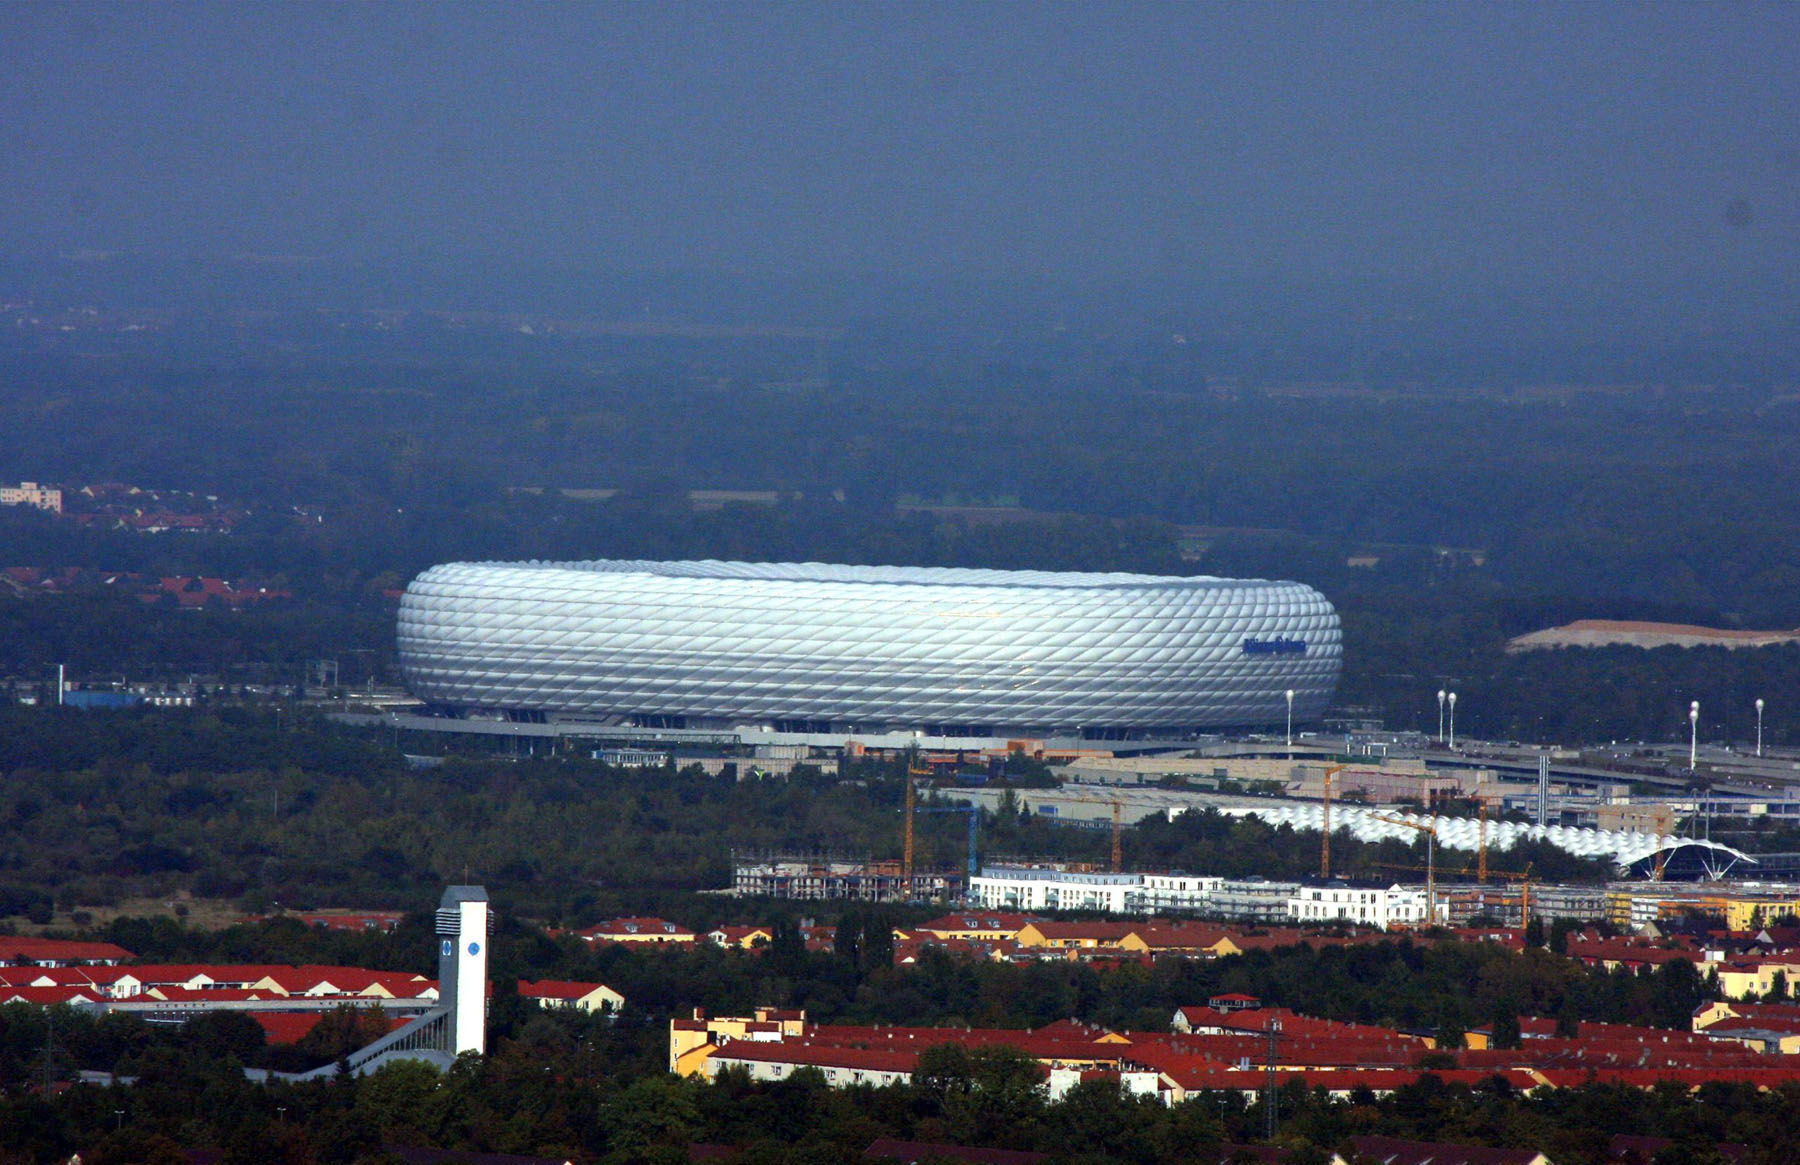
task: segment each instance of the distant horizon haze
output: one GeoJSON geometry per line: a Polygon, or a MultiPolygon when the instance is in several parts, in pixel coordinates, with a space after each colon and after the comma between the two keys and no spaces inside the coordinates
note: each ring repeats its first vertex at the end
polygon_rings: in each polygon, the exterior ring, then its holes
{"type": "Polygon", "coordinates": [[[0,247],[17,258],[114,252],[172,260],[304,256],[376,270],[500,271],[721,272],[822,284],[964,279],[1082,288],[1154,304],[1178,288],[1418,288],[1432,294],[1645,304],[1657,315],[1759,309],[1794,296],[1800,224],[1800,5],[1586,5],[850,6],[796,4],[744,7],[219,4],[168,5],[43,4],[0,7],[0,181],[0,247]]]}

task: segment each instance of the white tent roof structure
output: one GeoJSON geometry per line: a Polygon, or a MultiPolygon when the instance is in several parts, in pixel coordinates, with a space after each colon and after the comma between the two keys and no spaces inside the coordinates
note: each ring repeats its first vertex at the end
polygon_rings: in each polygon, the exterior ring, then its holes
{"type": "MultiPolygon", "coordinates": [[[[1756,861],[1740,850],[1711,841],[1667,835],[1551,825],[1542,826],[1492,820],[1486,823],[1489,850],[1508,850],[1521,841],[1542,840],[1579,857],[1610,859],[1622,871],[1662,851],[1697,846],[1712,851],[1707,856],[1715,862],[1756,861]]],[[[1346,829],[1360,841],[1371,842],[1392,839],[1413,842],[1421,832],[1396,823],[1405,820],[1429,828],[1435,819],[1417,813],[1335,804],[1332,809],[1332,830],[1346,829]]],[[[1272,802],[1265,806],[1241,804],[1217,807],[1220,813],[1233,816],[1255,816],[1275,826],[1288,825],[1298,830],[1321,830],[1324,807],[1318,803],[1272,802]]],[[[1438,847],[1475,851],[1479,846],[1482,823],[1476,819],[1438,816],[1435,820],[1438,847]]]]}

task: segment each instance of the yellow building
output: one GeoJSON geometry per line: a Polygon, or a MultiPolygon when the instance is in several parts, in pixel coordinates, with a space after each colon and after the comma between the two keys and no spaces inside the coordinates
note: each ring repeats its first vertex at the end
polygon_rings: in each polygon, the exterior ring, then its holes
{"type": "Polygon", "coordinates": [[[1789,962],[1746,962],[1739,963],[1712,963],[1699,965],[1702,974],[1716,974],[1721,994],[1729,999],[1759,999],[1767,995],[1773,987],[1774,976],[1778,973],[1783,976],[1790,992],[1800,980],[1800,964],[1789,962]]]}
{"type": "Polygon", "coordinates": [[[679,1076],[706,1075],[707,1062],[723,1043],[735,1040],[772,1042],[803,1035],[805,1027],[805,1011],[759,1007],[752,1017],[707,1017],[697,1008],[690,1019],[671,1019],[670,1024],[668,1071],[679,1076]]]}
{"type": "Polygon", "coordinates": [[[942,916],[923,923],[904,934],[898,929],[895,933],[897,938],[909,938],[921,935],[928,935],[941,939],[961,939],[980,942],[1001,942],[1014,940],[1022,928],[1036,920],[1026,914],[989,911],[965,911],[942,916]]]}
{"type": "Polygon", "coordinates": [[[1776,919],[1788,914],[1800,915],[1800,898],[1792,894],[1753,889],[1734,890],[1716,885],[1700,887],[1655,883],[1611,885],[1605,895],[1607,921],[1622,929],[1637,931],[1647,924],[1695,913],[1719,918],[1725,930],[1752,931],[1774,923],[1776,919]]]}
{"type": "Polygon", "coordinates": [[[1242,949],[1222,931],[1215,928],[1198,928],[1191,925],[1147,924],[1135,927],[1117,943],[1120,950],[1135,953],[1148,953],[1177,952],[1223,957],[1242,953],[1242,949]]]}
{"type": "Polygon", "coordinates": [[[730,949],[750,950],[769,945],[772,941],[773,935],[771,928],[748,925],[722,925],[706,933],[705,939],[715,945],[730,949]]]}
{"type": "Polygon", "coordinates": [[[1138,927],[1134,924],[1121,922],[1048,922],[1040,921],[1027,924],[1018,931],[1015,940],[1022,947],[1071,951],[1117,951],[1123,942],[1138,927]]]}

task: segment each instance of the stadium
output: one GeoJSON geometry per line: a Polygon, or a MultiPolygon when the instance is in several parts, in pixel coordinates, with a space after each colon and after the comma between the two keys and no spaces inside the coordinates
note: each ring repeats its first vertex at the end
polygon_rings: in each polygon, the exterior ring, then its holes
{"type": "Polygon", "coordinates": [[[1282,726],[1291,706],[1295,724],[1318,720],[1333,694],[1342,658],[1339,618],[1322,594],[1299,583],[1196,577],[703,561],[528,562],[440,564],[412,580],[401,602],[397,642],[407,687],[438,717],[466,722],[542,726],[557,734],[749,743],[986,745],[1007,739],[1088,740],[1188,739],[1219,730],[1282,726]]]}

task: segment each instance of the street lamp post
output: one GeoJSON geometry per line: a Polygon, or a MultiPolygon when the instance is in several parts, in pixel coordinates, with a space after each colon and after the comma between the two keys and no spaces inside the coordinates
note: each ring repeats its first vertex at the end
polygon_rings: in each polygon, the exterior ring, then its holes
{"type": "Polygon", "coordinates": [[[1757,716],[1756,752],[1758,758],[1763,758],[1763,717],[1765,702],[1761,697],[1755,700],[1755,709],[1757,716]]]}
{"type": "Polygon", "coordinates": [[[1689,715],[1691,730],[1690,753],[1690,772],[1696,771],[1697,765],[1697,727],[1700,705],[1698,701],[1693,701],[1690,705],[1689,715]]]}
{"type": "Polygon", "coordinates": [[[1438,716],[1438,742],[1443,745],[1445,738],[1445,707],[1447,692],[1440,688],[1437,692],[1438,716]]]}
{"type": "Polygon", "coordinates": [[[1454,752],[1456,739],[1455,730],[1455,715],[1457,696],[1456,692],[1452,691],[1447,694],[1449,732],[1448,737],[1448,748],[1454,752]]]}
{"type": "Polygon", "coordinates": [[[1286,746],[1289,753],[1288,759],[1292,759],[1291,753],[1292,747],[1293,704],[1296,693],[1294,689],[1288,688],[1284,693],[1286,704],[1287,721],[1286,728],[1286,746]]]}

